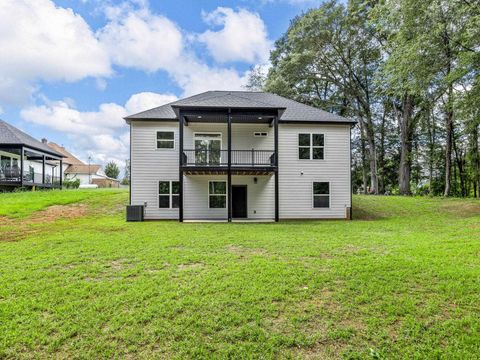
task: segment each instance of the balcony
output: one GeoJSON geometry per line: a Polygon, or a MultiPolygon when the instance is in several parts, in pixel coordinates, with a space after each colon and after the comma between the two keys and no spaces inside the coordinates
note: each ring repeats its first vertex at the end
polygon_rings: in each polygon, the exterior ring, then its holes
{"type": "MultiPolygon", "coordinates": [[[[228,168],[228,150],[212,149],[194,149],[183,151],[182,162],[181,164],[184,171],[188,174],[220,174],[225,173],[228,168]]],[[[231,150],[231,169],[232,173],[243,174],[267,174],[275,171],[277,164],[275,153],[273,150],[258,150],[252,149],[250,150],[231,150]]]]}

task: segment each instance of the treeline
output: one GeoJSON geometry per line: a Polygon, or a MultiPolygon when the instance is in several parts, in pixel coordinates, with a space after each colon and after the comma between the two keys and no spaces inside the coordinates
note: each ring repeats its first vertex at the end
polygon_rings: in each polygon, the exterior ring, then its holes
{"type": "Polygon", "coordinates": [[[376,194],[390,193],[480,197],[480,167],[479,144],[480,104],[480,2],[476,0],[351,0],[345,5],[333,0],[294,19],[288,30],[276,43],[271,55],[271,67],[266,75],[259,68],[253,69],[249,84],[249,88],[259,88],[357,120],[358,124],[354,130],[353,163],[354,191],[376,194]]]}

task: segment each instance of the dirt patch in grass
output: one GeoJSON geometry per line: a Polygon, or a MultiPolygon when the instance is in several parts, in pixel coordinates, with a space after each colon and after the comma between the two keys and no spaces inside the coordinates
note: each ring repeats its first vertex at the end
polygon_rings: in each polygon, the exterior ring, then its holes
{"type": "Polygon", "coordinates": [[[86,216],[88,208],[86,204],[75,204],[73,205],[57,205],[51,206],[43,210],[35,212],[29,217],[24,219],[18,219],[8,218],[3,215],[0,219],[0,241],[18,241],[23,239],[32,234],[38,233],[42,230],[34,225],[50,224],[58,220],[71,219],[86,216]]]}
{"type": "Polygon", "coordinates": [[[204,265],[203,263],[195,262],[191,262],[193,263],[180,264],[178,265],[178,269],[181,270],[185,270],[198,269],[203,267],[204,265]]]}
{"type": "Polygon", "coordinates": [[[474,202],[456,201],[452,201],[441,205],[440,208],[441,211],[457,217],[463,217],[461,218],[467,217],[480,216],[480,202],[472,203],[474,202]]]}
{"type": "Polygon", "coordinates": [[[262,256],[267,254],[267,250],[260,248],[249,248],[241,246],[234,245],[230,245],[228,246],[227,247],[227,251],[234,254],[239,256],[241,258],[258,255],[262,255],[262,256]]]}
{"type": "Polygon", "coordinates": [[[86,215],[87,211],[87,205],[79,203],[78,204],[68,205],[57,205],[51,206],[42,211],[36,212],[29,218],[24,221],[27,223],[48,223],[53,222],[60,219],[71,219],[81,217],[86,215]]]}

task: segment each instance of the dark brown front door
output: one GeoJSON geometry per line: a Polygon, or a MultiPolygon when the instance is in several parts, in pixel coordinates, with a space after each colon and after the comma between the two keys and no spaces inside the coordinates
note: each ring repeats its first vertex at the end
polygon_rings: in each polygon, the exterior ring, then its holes
{"type": "Polygon", "coordinates": [[[247,185],[232,185],[232,218],[247,218],[247,185]]]}

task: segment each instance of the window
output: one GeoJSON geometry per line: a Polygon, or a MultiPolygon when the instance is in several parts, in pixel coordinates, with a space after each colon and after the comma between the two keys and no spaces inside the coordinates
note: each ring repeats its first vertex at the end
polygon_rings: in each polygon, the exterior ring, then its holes
{"type": "Polygon", "coordinates": [[[178,181],[159,181],[159,208],[179,208],[179,190],[180,186],[178,181]]]}
{"type": "Polygon", "coordinates": [[[226,208],[226,182],[224,181],[210,181],[209,184],[209,208],[226,208]]]}
{"type": "Polygon", "coordinates": [[[313,185],[313,207],[316,208],[329,208],[330,206],[329,183],[330,182],[314,182],[313,185]]]}
{"type": "Polygon", "coordinates": [[[310,134],[304,133],[299,135],[298,141],[299,149],[299,159],[313,159],[315,160],[320,159],[324,159],[324,134],[310,134]]]}
{"type": "Polygon", "coordinates": [[[157,149],[173,149],[174,147],[174,132],[172,131],[157,131],[157,149]]]}
{"type": "Polygon", "coordinates": [[[268,135],[268,133],[266,132],[254,132],[254,137],[267,137],[268,135]]]}
{"type": "Polygon", "coordinates": [[[195,133],[194,136],[195,158],[195,163],[201,165],[219,165],[221,161],[221,133],[195,133]]]}

